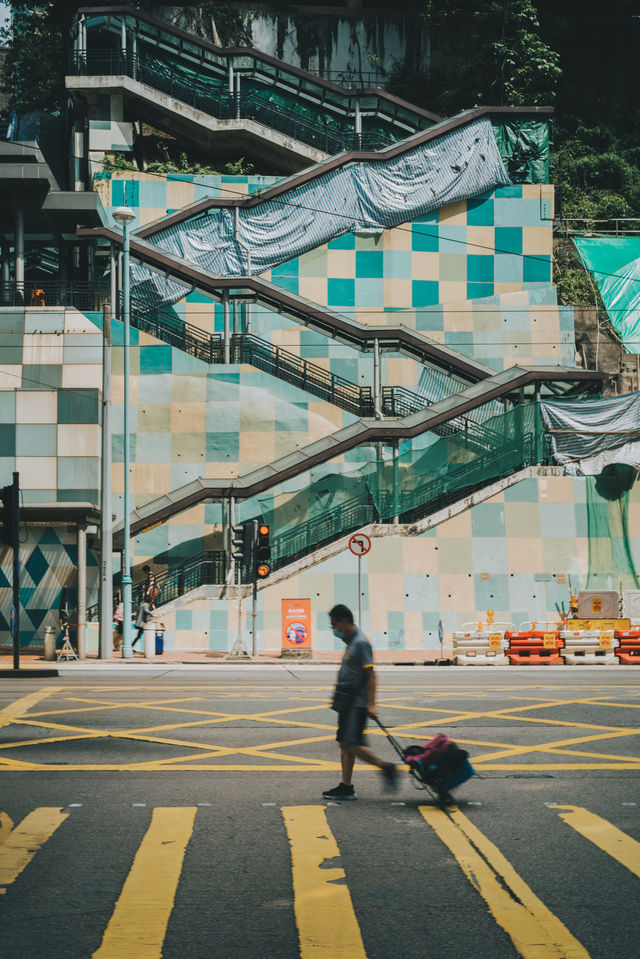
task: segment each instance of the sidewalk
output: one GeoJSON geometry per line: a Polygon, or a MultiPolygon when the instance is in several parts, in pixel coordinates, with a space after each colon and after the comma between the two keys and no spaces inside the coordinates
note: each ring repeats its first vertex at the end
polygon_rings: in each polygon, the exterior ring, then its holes
{"type": "MultiPolygon", "coordinates": [[[[132,658],[124,660],[118,651],[111,660],[99,660],[96,654],[89,654],[82,664],[99,666],[108,663],[115,666],[122,665],[179,665],[236,665],[244,663],[285,665],[299,667],[307,665],[337,665],[344,654],[340,651],[312,651],[312,658],[305,659],[289,656],[281,657],[276,653],[262,652],[254,659],[227,659],[228,653],[224,651],[208,651],[168,650],[161,655],[146,660],[140,652],[135,652],[132,658]]],[[[433,665],[441,658],[439,650],[382,650],[374,652],[375,662],[381,665],[433,665]]],[[[66,664],[75,665],[77,660],[46,662],[41,652],[20,651],[20,667],[27,669],[42,667],[55,667],[66,664]]],[[[13,669],[13,654],[3,649],[0,653],[0,669],[13,669]]]]}

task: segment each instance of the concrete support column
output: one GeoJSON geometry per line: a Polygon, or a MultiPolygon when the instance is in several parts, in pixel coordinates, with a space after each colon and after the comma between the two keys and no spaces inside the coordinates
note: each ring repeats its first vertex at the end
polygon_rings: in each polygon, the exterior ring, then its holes
{"type": "Polygon", "coordinates": [[[126,21],[126,17],[123,15],[121,23],[121,52],[123,56],[126,56],[127,50],[127,40],[126,21]]]}
{"type": "Polygon", "coordinates": [[[393,518],[393,524],[399,524],[399,503],[400,499],[399,480],[399,442],[395,441],[393,448],[393,509],[394,513],[393,518]]]}
{"type": "Polygon", "coordinates": [[[15,282],[18,290],[24,292],[24,215],[22,209],[17,209],[15,216],[15,282]]]}
{"type": "Polygon", "coordinates": [[[374,380],[373,385],[374,407],[374,414],[376,419],[383,419],[382,406],[382,397],[381,362],[379,341],[376,337],[374,341],[374,380]]]}
{"type": "Polygon", "coordinates": [[[223,334],[224,359],[224,364],[229,365],[231,360],[230,324],[230,309],[229,290],[225,289],[222,294],[223,304],[224,329],[223,334]]]}
{"type": "Polygon", "coordinates": [[[82,660],[86,658],[86,591],[87,587],[86,574],[86,544],[87,540],[86,533],[86,527],[79,527],[77,533],[77,551],[78,555],[77,570],[77,644],[78,659],[82,660]]]}

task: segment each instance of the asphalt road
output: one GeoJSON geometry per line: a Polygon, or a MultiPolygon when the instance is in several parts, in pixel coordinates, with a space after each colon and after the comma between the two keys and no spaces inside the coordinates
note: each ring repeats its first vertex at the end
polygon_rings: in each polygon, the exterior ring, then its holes
{"type": "MultiPolygon", "coordinates": [[[[406,744],[444,731],[467,749],[478,774],[455,792],[456,805],[442,811],[403,774],[396,794],[385,793],[377,770],[356,767],[357,802],[326,804],[320,792],[340,781],[333,715],[327,705],[335,670],[317,667],[224,667],[213,670],[70,670],[57,679],[3,680],[0,687],[0,953],[4,959],[148,959],[163,956],[167,959],[463,959],[638,959],[640,928],[637,906],[640,883],[640,672],[634,668],[379,668],[379,715],[406,744]]],[[[390,745],[376,729],[369,744],[386,758],[394,758],[390,745]]]]}

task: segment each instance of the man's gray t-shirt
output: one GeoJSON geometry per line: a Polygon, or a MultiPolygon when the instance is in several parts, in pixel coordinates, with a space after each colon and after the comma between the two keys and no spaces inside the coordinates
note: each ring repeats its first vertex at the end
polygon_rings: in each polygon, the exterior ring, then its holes
{"type": "Polygon", "coordinates": [[[373,663],[373,656],[371,644],[363,632],[357,626],[355,631],[352,635],[342,660],[337,679],[338,683],[348,688],[359,689],[353,706],[366,708],[368,704],[367,685],[367,678],[366,674],[373,663]]]}

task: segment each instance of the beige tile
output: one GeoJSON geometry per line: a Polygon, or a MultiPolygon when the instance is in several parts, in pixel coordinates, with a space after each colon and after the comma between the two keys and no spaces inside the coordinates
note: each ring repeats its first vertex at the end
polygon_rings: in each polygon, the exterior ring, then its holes
{"type": "Polygon", "coordinates": [[[352,279],[355,275],[355,263],[356,265],[355,251],[335,250],[329,249],[327,252],[327,277],[352,279]]]}
{"type": "Polygon", "coordinates": [[[386,360],[386,383],[390,385],[404,386],[410,389],[416,388],[421,369],[415,362],[403,357],[388,357],[386,360]]]}
{"type": "Polygon", "coordinates": [[[441,224],[466,226],[467,222],[467,204],[466,200],[462,200],[447,204],[440,208],[439,215],[439,221],[441,224]]]}
{"type": "Polygon", "coordinates": [[[401,308],[404,309],[411,308],[412,304],[412,281],[408,279],[386,279],[384,282],[384,307],[388,309],[392,308],[397,309],[401,308]]]}
{"type": "Polygon", "coordinates": [[[58,456],[65,457],[76,457],[80,456],[97,457],[101,456],[101,427],[96,424],[66,424],[57,426],[57,448],[58,456]]]}
{"type": "Polygon", "coordinates": [[[384,247],[385,251],[389,250],[396,251],[411,251],[412,240],[411,231],[408,226],[396,228],[384,232],[384,247]]]}
{"type": "Polygon", "coordinates": [[[412,256],[412,275],[414,280],[439,280],[439,254],[434,252],[413,251],[412,256]]]}
{"type": "Polygon", "coordinates": [[[275,433],[266,431],[256,432],[245,430],[240,433],[239,448],[239,458],[241,463],[247,462],[251,464],[257,463],[261,465],[272,462],[276,458],[274,444],[275,433]]]}
{"type": "Polygon", "coordinates": [[[481,255],[489,250],[492,251],[495,249],[495,232],[494,227],[488,226],[467,226],[467,254],[476,255],[481,255]]]}
{"type": "Polygon", "coordinates": [[[439,605],[441,612],[458,612],[462,610],[475,610],[475,594],[473,578],[463,574],[439,574],[438,579],[439,605]]]}
{"type": "Polygon", "coordinates": [[[516,293],[522,290],[522,283],[518,282],[496,282],[494,286],[495,293],[499,295],[516,293]]]}
{"type": "MultiPolygon", "coordinates": [[[[450,304],[456,302],[464,303],[466,295],[466,282],[462,281],[441,281],[439,283],[439,299],[441,304],[450,304]]],[[[465,312],[470,308],[466,305],[465,312]]]]}
{"type": "Polygon", "coordinates": [[[369,598],[369,606],[372,613],[384,613],[385,630],[386,628],[386,613],[391,609],[402,609],[404,605],[404,576],[400,573],[375,573],[369,572],[368,580],[369,598]]]}
{"type": "Polygon", "coordinates": [[[95,334],[101,332],[85,315],[74,309],[65,310],[64,319],[64,329],[65,333],[88,333],[95,334]]]}
{"type": "Polygon", "coordinates": [[[13,390],[20,389],[22,381],[22,369],[21,365],[0,365],[0,390],[13,390]]]}
{"type": "Polygon", "coordinates": [[[442,537],[445,539],[470,538],[472,534],[471,525],[471,512],[468,510],[450,518],[438,526],[438,538],[442,537]]]}
{"type": "Polygon", "coordinates": [[[319,305],[326,305],[328,301],[327,277],[300,277],[299,282],[299,295],[304,298],[308,299],[319,305]]]}
{"type": "Polygon", "coordinates": [[[536,255],[551,255],[553,243],[552,221],[549,221],[549,226],[525,226],[522,231],[523,235],[523,254],[536,255]]]}
{"type": "MultiPolygon", "coordinates": [[[[166,195],[167,209],[178,210],[187,205],[193,203],[193,184],[183,181],[172,180],[167,182],[166,187],[166,195]]],[[[166,210],[162,212],[166,213],[166,210]]]]}
{"type": "Polygon", "coordinates": [[[66,365],[63,367],[61,384],[64,389],[92,388],[90,389],[100,388],[102,383],[102,369],[101,365],[82,364],[66,365]]]}
{"type": "MultiPolygon", "coordinates": [[[[15,469],[20,475],[20,484],[22,489],[32,489],[55,490],[57,486],[57,462],[56,457],[16,457],[15,464],[15,469]]],[[[56,499],[54,494],[51,499],[56,499]]]]}
{"type": "Polygon", "coordinates": [[[204,403],[188,402],[173,402],[171,405],[171,432],[187,431],[191,433],[201,432],[203,443],[204,439],[206,416],[206,408],[204,403]]]}
{"type": "Polygon", "coordinates": [[[58,365],[63,363],[63,349],[64,341],[62,336],[54,333],[48,334],[35,333],[37,334],[25,334],[23,338],[23,364],[47,364],[58,365]]]}
{"type": "Polygon", "coordinates": [[[438,536],[437,552],[438,558],[438,572],[446,574],[461,574],[469,571],[473,568],[471,540],[462,538],[448,538],[443,534],[438,536]]]}
{"type": "MultiPolygon", "coordinates": [[[[509,529],[507,541],[507,552],[509,573],[516,575],[531,575],[544,570],[542,540],[537,536],[528,537],[511,533],[509,529]]],[[[526,519],[525,524],[519,527],[520,533],[527,530],[526,519]]],[[[509,504],[514,505],[531,507],[537,504],[509,504]]],[[[509,528],[513,525],[510,521],[509,528]]]]}
{"type": "MultiPolygon", "coordinates": [[[[147,495],[153,494],[150,498],[164,494],[171,488],[171,463],[134,463],[132,470],[132,486],[134,490],[144,490],[147,495]]],[[[122,477],[122,468],[119,473],[122,477]]]]}
{"type": "MultiPolygon", "coordinates": [[[[16,424],[34,423],[41,424],[57,422],[57,391],[51,391],[41,390],[35,391],[19,390],[16,394],[16,424]]],[[[0,366],[0,376],[2,369],[0,366]]]]}

